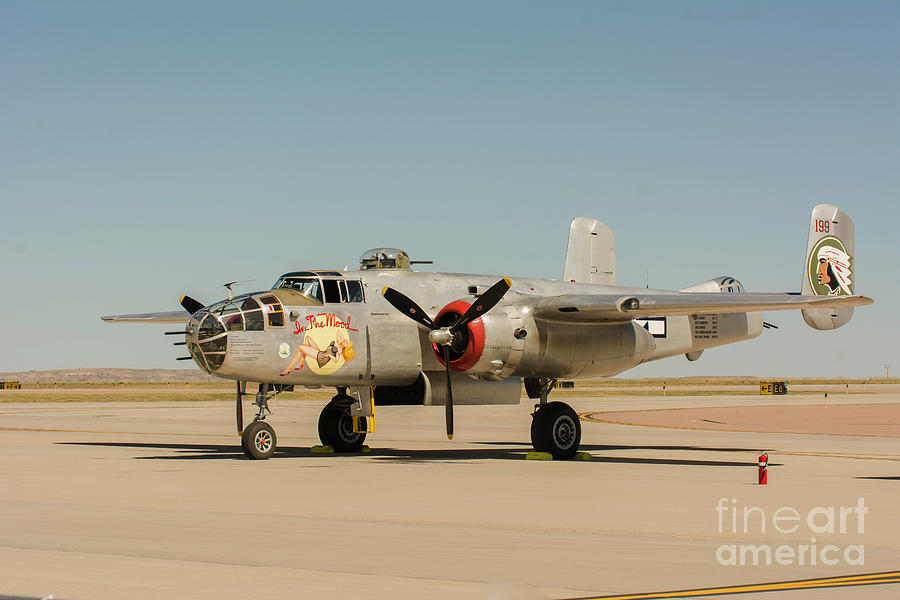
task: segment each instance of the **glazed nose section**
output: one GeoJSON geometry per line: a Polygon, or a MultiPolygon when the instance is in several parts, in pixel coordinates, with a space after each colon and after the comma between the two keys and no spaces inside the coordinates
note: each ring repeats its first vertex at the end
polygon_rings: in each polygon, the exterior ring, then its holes
{"type": "Polygon", "coordinates": [[[219,317],[206,310],[201,310],[193,315],[189,328],[193,333],[187,336],[188,349],[195,361],[204,371],[211,373],[219,369],[224,362],[227,346],[227,331],[219,317]]]}

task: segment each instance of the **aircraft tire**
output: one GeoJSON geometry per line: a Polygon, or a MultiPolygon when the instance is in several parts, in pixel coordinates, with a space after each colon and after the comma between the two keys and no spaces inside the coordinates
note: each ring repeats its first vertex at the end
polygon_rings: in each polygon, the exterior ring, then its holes
{"type": "Polygon", "coordinates": [[[531,429],[531,439],[535,451],[549,453],[556,459],[568,459],[573,457],[579,449],[581,434],[580,420],[576,412],[569,406],[562,402],[551,402],[537,410],[533,417],[531,429]]]}
{"type": "Polygon", "coordinates": [[[318,431],[320,440],[323,445],[330,446],[338,453],[358,452],[362,447],[366,437],[366,433],[352,433],[352,419],[349,409],[336,406],[328,403],[323,409],[318,420],[318,431]]]}
{"type": "Polygon", "coordinates": [[[244,431],[241,438],[242,442],[242,449],[247,457],[253,460],[262,460],[270,458],[275,452],[277,441],[276,435],[272,427],[263,421],[255,421],[248,426],[244,431]]]}

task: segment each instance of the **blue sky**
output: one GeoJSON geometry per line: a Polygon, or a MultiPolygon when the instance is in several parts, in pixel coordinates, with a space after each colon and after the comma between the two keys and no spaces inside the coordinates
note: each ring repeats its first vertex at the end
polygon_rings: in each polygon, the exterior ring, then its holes
{"type": "Polygon", "coordinates": [[[246,278],[264,287],[287,269],[353,266],[364,249],[387,244],[436,261],[434,270],[560,277],[569,220],[576,215],[600,218],[616,232],[619,283],[675,289],[722,274],[734,274],[752,291],[799,290],[809,210],[822,201],[842,206],[857,223],[856,289],[877,299],[840,331],[825,333],[807,329],[798,313],[770,313],[766,318],[782,327],[756,340],[707,352],[696,364],[679,357],[637,368],[630,375],[754,374],[758,375],[883,376],[885,362],[900,370],[896,278],[900,177],[900,4],[893,2],[489,2],[81,3],[0,1],[0,205],[3,209],[0,370],[88,367],[180,367],[178,350],[155,327],[105,325],[100,314],[176,309],[181,292],[210,302],[223,296],[221,282],[246,278]]]}

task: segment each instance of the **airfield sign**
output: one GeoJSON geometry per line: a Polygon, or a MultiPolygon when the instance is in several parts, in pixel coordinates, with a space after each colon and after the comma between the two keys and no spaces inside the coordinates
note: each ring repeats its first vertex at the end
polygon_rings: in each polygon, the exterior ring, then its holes
{"type": "Polygon", "coordinates": [[[760,382],[760,395],[787,395],[787,386],[786,382],[760,382]]]}

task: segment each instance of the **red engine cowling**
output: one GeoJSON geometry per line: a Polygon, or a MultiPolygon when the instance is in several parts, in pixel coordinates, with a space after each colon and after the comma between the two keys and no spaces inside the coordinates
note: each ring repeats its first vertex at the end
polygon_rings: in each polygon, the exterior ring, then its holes
{"type": "MultiPolygon", "coordinates": [[[[450,348],[450,370],[461,372],[471,369],[482,356],[485,345],[485,327],[480,317],[468,323],[467,327],[459,332],[456,339],[450,348]]],[[[433,321],[440,327],[447,327],[453,324],[472,304],[464,300],[456,300],[443,307],[433,321]]],[[[436,344],[432,344],[433,351],[440,362],[444,365],[443,348],[436,344]]]]}

